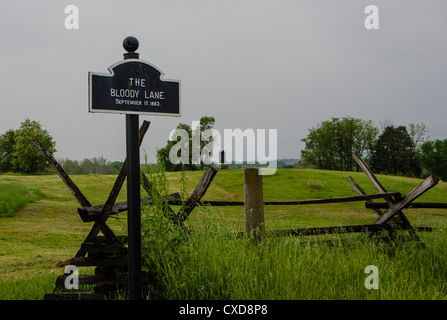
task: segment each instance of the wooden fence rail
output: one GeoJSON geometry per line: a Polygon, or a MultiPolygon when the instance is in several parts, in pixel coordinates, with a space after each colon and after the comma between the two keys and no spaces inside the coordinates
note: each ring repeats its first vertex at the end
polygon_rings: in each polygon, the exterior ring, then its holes
{"type": "MultiPolygon", "coordinates": [[[[352,202],[383,198],[391,196],[398,196],[401,194],[398,192],[389,192],[391,193],[379,194],[374,194],[362,196],[353,196],[332,198],[320,199],[301,200],[283,201],[263,201],[264,205],[303,205],[316,204],[337,203],[352,202]]],[[[211,201],[203,200],[200,202],[202,205],[217,206],[244,206],[245,202],[243,201],[211,201]]],[[[169,200],[168,203],[172,205],[180,205],[183,203],[179,200],[169,200]]]]}
{"type": "MultiPolygon", "coordinates": [[[[417,209],[415,208],[434,209],[447,209],[447,203],[443,203],[423,202],[418,202],[414,203],[411,203],[404,206],[403,208],[412,208],[417,209]]],[[[365,203],[365,207],[371,209],[386,209],[389,207],[387,203],[377,203],[371,202],[373,203],[365,203]]]]}

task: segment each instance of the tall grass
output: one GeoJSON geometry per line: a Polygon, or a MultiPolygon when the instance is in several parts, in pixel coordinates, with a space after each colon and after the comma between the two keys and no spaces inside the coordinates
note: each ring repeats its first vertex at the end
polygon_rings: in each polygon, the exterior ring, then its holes
{"type": "MultiPolygon", "coordinates": [[[[447,268],[446,233],[442,229],[420,235],[425,245],[412,241],[383,242],[378,238],[370,238],[365,234],[349,234],[305,237],[268,237],[257,246],[252,245],[249,239],[236,237],[234,230],[225,220],[220,211],[210,207],[199,207],[201,219],[207,222],[186,231],[172,223],[161,202],[143,211],[143,252],[146,270],[151,272],[166,299],[180,299],[215,300],[236,299],[241,300],[264,299],[268,300],[341,299],[447,299],[447,268]],[[365,284],[366,275],[365,268],[370,265],[378,266],[379,273],[379,289],[366,289],[365,284]]],[[[168,187],[164,172],[159,172],[151,179],[159,179],[159,192],[167,192],[168,187]]]]}
{"type": "Polygon", "coordinates": [[[425,248],[414,242],[385,243],[359,235],[339,235],[330,243],[314,239],[307,242],[293,237],[268,238],[255,248],[247,239],[236,239],[223,225],[211,225],[205,229],[193,232],[173,250],[161,255],[154,265],[156,271],[157,279],[164,289],[166,299],[264,299],[268,300],[287,299],[299,300],[306,299],[447,299],[447,287],[445,281],[447,274],[447,254],[445,250],[446,239],[444,234],[435,233],[424,236],[425,248]],[[370,274],[365,274],[365,268],[369,265],[376,265],[379,271],[379,289],[365,289],[365,279],[370,274]]]}
{"type": "MultiPolygon", "coordinates": [[[[163,166],[159,165],[158,167],[146,166],[149,171],[148,179],[151,184],[151,190],[152,202],[150,206],[143,206],[141,215],[142,227],[142,247],[143,269],[156,277],[156,275],[153,271],[157,269],[159,262],[164,260],[174,254],[176,249],[184,238],[184,233],[181,227],[177,223],[176,214],[169,209],[168,201],[169,189],[169,183],[163,166]]],[[[185,188],[181,187],[182,199],[184,200],[187,196],[185,188]]],[[[186,185],[186,176],[182,173],[181,181],[186,185]]]]}
{"type": "Polygon", "coordinates": [[[42,300],[45,294],[46,293],[50,292],[54,289],[54,285],[56,278],[56,274],[50,274],[42,276],[36,277],[32,279],[14,279],[4,280],[0,279],[0,294],[1,300],[42,300]]]}
{"type": "Polygon", "coordinates": [[[25,204],[32,202],[42,199],[46,196],[44,193],[37,189],[30,188],[26,186],[21,184],[11,183],[0,183],[0,217],[9,217],[13,216],[15,212],[22,208],[25,204]]]}

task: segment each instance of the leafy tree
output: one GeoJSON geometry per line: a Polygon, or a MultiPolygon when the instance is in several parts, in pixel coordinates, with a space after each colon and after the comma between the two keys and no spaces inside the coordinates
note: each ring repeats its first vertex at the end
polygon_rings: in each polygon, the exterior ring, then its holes
{"type": "MultiPolygon", "coordinates": [[[[163,148],[157,150],[157,159],[158,163],[163,164],[166,171],[182,171],[182,165],[184,165],[185,170],[191,171],[197,169],[195,165],[192,164],[192,131],[191,126],[181,123],[175,129],[185,130],[188,135],[188,140],[183,142],[188,145],[183,146],[188,152],[188,163],[181,163],[175,164],[170,161],[170,151],[173,146],[178,144],[182,141],[179,135],[175,141],[167,140],[167,145],[163,148]]],[[[179,148],[178,153],[182,152],[179,148]]]]}
{"type": "Polygon", "coordinates": [[[9,130],[1,136],[0,143],[0,155],[1,171],[8,171],[10,170],[15,172],[30,173],[35,173],[39,171],[44,171],[47,169],[48,165],[45,159],[37,152],[32,147],[30,142],[34,139],[38,139],[51,155],[56,151],[55,147],[55,143],[47,131],[42,128],[39,122],[33,121],[27,118],[21,125],[18,130],[9,130]]]}
{"type": "Polygon", "coordinates": [[[447,139],[443,140],[427,141],[421,145],[419,158],[423,167],[427,169],[430,173],[438,177],[444,181],[447,181],[447,139]]]}
{"type": "Polygon", "coordinates": [[[110,167],[113,174],[118,174],[120,171],[123,165],[123,162],[121,161],[114,161],[110,163],[110,167]]]}
{"type": "MultiPolygon", "coordinates": [[[[199,169],[203,169],[203,164],[201,160],[199,165],[193,164],[193,154],[199,154],[205,145],[212,141],[201,141],[200,136],[198,136],[200,143],[196,146],[200,147],[200,150],[193,150],[193,129],[188,125],[181,123],[175,129],[185,130],[188,136],[187,140],[183,140],[179,135],[175,141],[168,140],[166,146],[162,148],[157,150],[157,161],[164,164],[166,171],[181,171],[184,169],[190,171],[199,169]],[[180,157],[181,150],[188,150],[188,163],[181,163],[175,164],[170,161],[169,155],[172,147],[175,147],[180,149],[178,149],[177,153],[180,157]],[[180,146],[181,141],[184,145],[180,146]]],[[[208,129],[213,129],[215,121],[214,117],[209,117],[205,116],[200,119],[199,129],[201,134],[208,129]]]]}
{"type": "Polygon", "coordinates": [[[415,152],[415,148],[412,139],[404,126],[395,127],[391,125],[386,127],[378,139],[374,152],[371,165],[373,170],[387,174],[400,174],[410,176],[420,176],[421,172],[420,164],[415,152]]]}
{"type": "Polygon", "coordinates": [[[78,161],[66,158],[64,159],[59,159],[58,161],[60,165],[64,170],[67,174],[82,174],[84,173],[82,170],[78,161]]]}
{"type": "MultiPolygon", "coordinates": [[[[206,131],[204,130],[214,129],[215,119],[216,118],[212,117],[205,116],[200,119],[200,125],[199,125],[201,134],[202,133],[206,131]]],[[[209,139],[211,140],[206,141],[202,141],[202,139],[200,139],[200,150],[203,150],[204,146],[209,143],[212,142],[212,138],[209,139]]],[[[204,166],[203,161],[200,161],[200,169],[203,170],[204,166]]]]}
{"type": "Polygon", "coordinates": [[[3,172],[12,171],[12,162],[14,149],[15,139],[15,131],[11,129],[10,129],[0,136],[0,172],[3,172]]]}
{"type": "Polygon", "coordinates": [[[366,121],[349,117],[340,118],[335,118],[321,122],[319,126],[309,129],[309,133],[306,138],[301,140],[305,143],[305,149],[301,151],[302,164],[323,169],[349,171],[357,168],[352,155],[355,151],[366,160],[370,159],[374,144],[379,130],[373,125],[372,121],[366,121]]]}
{"type": "Polygon", "coordinates": [[[110,161],[109,161],[105,158],[102,156],[98,157],[95,157],[92,159],[93,169],[97,174],[106,174],[110,173],[109,164],[110,166],[110,161]]]}
{"type": "Polygon", "coordinates": [[[427,142],[429,137],[428,134],[428,130],[426,126],[422,123],[420,124],[409,124],[409,130],[408,132],[413,142],[415,152],[418,153],[421,151],[421,147],[423,143],[427,142]]]}
{"type": "Polygon", "coordinates": [[[94,172],[94,168],[93,161],[91,159],[85,158],[80,162],[80,166],[83,170],[85,175],[86,174],[92,173],[94,172]]]}

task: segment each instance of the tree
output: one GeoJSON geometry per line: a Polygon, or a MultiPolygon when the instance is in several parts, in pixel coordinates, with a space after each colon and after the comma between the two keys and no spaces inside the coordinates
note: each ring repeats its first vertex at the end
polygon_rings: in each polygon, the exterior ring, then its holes
{"type": "MultiPolygon", "coordinates": [[[[207,130],[214,129],[215,119],[216,118],[212,117],[205,116],[200,119],[200,126],[199,126],[201,134],[207,130]]],[[[200,139],[200,150],[203,150],[205,146],[206,145],[211,142],[213,141],[212,137],[207,141],[202,141],[204,140],[200,139]]],[[[200,161],[200,169],[203,170],[204,166],[203,161],[200,161]]]]}
{"type": "Polygon", "coordinates": [[[78,161],[74,160],[70,160],[69,158],[64,158],[66,159],[59,159],[58,161],[60,165],[67,174],[72,174],[74,175],[79,174],[84,174],[84,173],[81,169],[80,164],[78,161]]]}
{"type": "Polygon", "coordinates": [[[402,174],[408,176],[420,176],[421,172],[420,164],[415,152],[415,148],[412,140],[405,127],[403,126],[395,127],[391,125],[386,127],[378,139],[374,152],[371,165],[373,170],[377,172],[381,172],[387,174],[402,174]]]}
{"type": "Polygon", "coordinates": [[[28,118],[23,123],[22,121],[20,128],[16,131],[13,155],[14,155],[13,162],[13,168],[15,172],[30,173],[35,173],[39,171],[44,171],[48,166],[46,160],[37,152],[32,147],[30,142],[34,139],[38,139],[42,145],[46,148],[47,152],[52,155],[56,151],[55,147],[55,143],[47,131],[41,128],[40,122],[32,121],[28,118]]]}
{"type": "Polygon", "coordinates": [[[175,128],[177,129],[186,131],[188,136],[186,141],[183,141],[185,143],[177,151],[178,154],[183,153],[184,156],[185,150],[188,153],[187,158],[188,159],[187,163],[172,163],[170,159],[170,152],[172,147],[177,146],[182,142],[182,138],[179,134],[175,141],[168,140],[165,147],[157,150],[157,159],[158,163],[164,165],[166,171],[182,171],[183,167],[189,171],[196,170],[196,166],[192,164],[192,131],[191,126],[181,123],[175,128]]]}
{"type": "Polygon", "coordinates": [[[105,157],[101,156],[99,157],[95,157],[92,159],[93,171],[92,173],[103,174],[109,174],[110,172],[109,168],[110,162],[105,157]]]}
{"type": "Polygon", "coordinates": [[[428,134],[428,130],[426,126],[422,123],[420,124],[409,124],[409,130],[408,132],[413,142],[415,152],[418,153],[421,151],[421,147],[423,143],[427,142],[429,138],[428,134]]]}
{"type": "Polygon", "coordinates": [[[47,131],[42,128],[39,122],[33,121],[27,118],[26,120],[22,122],[20,128],[17,130],[9,130],[1,137],[0,155],[2,168],[2,171],[10,170],[15,172],[30,173],[35,173],[39,171],[43,171],[47,169],[48,165],[45,159],[37,152],[32,147],[30,142],[34,139],[38,139],[51,155],[56,151],[55,147],[55,143],[47,131]]]}
{"type": "Polygon", "coordinates": [[[184,169],[189,171],[203,169],[203,164],[201,159],[193,159],[193,155],[201,155],[201,151],[205,145],[211,142],[213,140],[202,141],[201,136],[204,131],[213,128],[215,121],[214,117],[203,116],[200,120],[199,126],[193,130],[191,126],[181,123],[177,127],[172,133],[175,140],[168,140],[166,146],[157,150],[157,161],[164,164],[166,171],[180,171],[184,169]],[[172,163],[170,157],[170,152],[175,152],[180,157],[186,158],[184,163],[172,163]],[[198,143],[193,143],[193,138],[195,137],[199,139],[198,143]],[[193,150],[193,146],[201,149],[199,150],[193,150]],[[182,137],[183,133],[186,133],[187,137],[182,137]],[[195,163],[200,160],[200,165],[195,163]],[[197,132],[194,130],[200,130],[200,134],[197,132]]]}
{"type": "Polygon", "coordinates": [[[0,172],[3,172],[12,171],[12,162],[14,149],[15,139],[15,131],[11,129],[10,129],[0,136],[0,172]]]}
{"type": "Polygon", "coordinates": [[[123,162],[121,161],[114,161],[110,163],[111,173],[114,174],[118,174],[120,171],[123,165],[123,162]]]}
{"type": "Polygon", "coordinates": [[[58,161],[62,168],[69,174],[118,174],[124,162],[116,161],[112,162],[108,160],[102,156],[99,157],[95,157],[91,159],[84,159],[81,161],[75,160],[71,160],[67,158],[63,159],[59,159],[58,161]]]}
{"type": "Polygon", "coordinates": [[[438,177],[444,181],[447,181],[447,139],[443,140],[427,141],[421,145],[419,158],[423,167],[427,169],[430,173],[438,177]]]}
{"type": "Polygon", "coordinates": [[[335,118],[321,122],[319,126],[309,129],[309,133],[306,138],[301,140],[305,143],[305,149],[301,151],[302,163],[307,166],[311,165],[322,169],[350,171],[357,168],[352,155],[355,151],[366,160],[370,159],[375,141],[379,130],[373,125],[372,121],[366,121],[349,117],[340,118],[335,118]]]}

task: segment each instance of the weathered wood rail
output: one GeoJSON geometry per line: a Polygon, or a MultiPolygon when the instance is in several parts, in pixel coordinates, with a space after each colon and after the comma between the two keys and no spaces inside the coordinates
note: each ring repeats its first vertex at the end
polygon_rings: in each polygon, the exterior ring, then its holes
{"type": "MultiPolygon", "coordinates": [[[[253,235],[255,244],[266,235],[270,236],[291,235],[315,235],[348,232],[367,232],[371,235],[381,230],[386,230],[391,237],[397,228],[407,230],[413,239],[420,241],[416,231],[432,231],[431,227],[413,227],[403,212],[403,208],[447,208],[447,204],[441,203],[414,203],[413,201],[438,183],[438,179],[432,176],[428,177],[406,195],[403,198],[399,192],[387,192],[373,173],[366,164],[357,154],[353,154],[354,158],[379,192],[378,194],[366,194],[363,190],[350,176],[348,181],[359,195],[344,197],[320,199],[285,201],[264,201],[262,194],[262,179],[252,183],[249,179],[245,178],[244,187],[244,201],[218,201],[206,200],[200,201],[200,205],[217,206],[245,206],[246,229],[245,234],[253,235]],[[275,230],[265,231],[264,210],[264,205],[305,205],[352,202],[364,200],[366,208],[372,208],[378,215],[377,220],[372,224],[297,229],[275,230]],[[384,203],[373,202],[374,199],[385,199],[384,203]],[[247,199],[257,199],[252,201],[255,204],[247,204],[247,199]],[[263,236],[258,236],[260,231],[263,236]],[[380,209],[386,209],[383,213],[380,209]]],[[[172,205],[179,205],[181,201],[173,199],[168,202],[172,205]]],[[[248,171],[257,169],[245,169],[244,176],[246,177],[248,171]]]]}
{"type": "MultiPolygon", "coordinates": [[[[443,203],[423,202],[415,202],[407,204],[402,208],[424,209],[447,209],[447,203],[443,203]]],[[[365,203],[365,207],[371,209],[386,209],[390,207],[387,203],[378,203],[372,202],[370,203],[365,203]]]]}
{"type": "MultiPolygon", "coordinates": [[[[299,205],[320,204],[335,203],[352,202],[383,198],[390,196],[398,196],[401,194],[398,192],[391,192],[384,194],[375,194],[360,196],[353,196],[332,198],[318,199],[303,200],[281,201],[263,201],[264,205],[299,205]]],[[[203,205],[216,206],[242,206],[246,203],[243,201],[216,201],[204,200],[199,202],[203,205]]],[[[168,203],[172,205],[180,205],[181,201],[173,199],[175,200],[169,200],[168,203]]]]}
{"type": "MultiPolygon", "coordinates": [[[[267,234],[271,236],[285,236],[290,235],[294,236],[313,235],[322,235],[338,233],[344,233],[367,232],[385,230],[389,231],[393,228],[388,224],[383,225],[375,224],[366,224],[364,225],[355,225],[341,226],[323,227],[295,229],[275,230],[268,231],[267,234]]],[[[434,228],[428,227],[414,227],[419,231],[430,231],[434,228]]]]}
{"type": "MultiPolygon", "coordinates": [[[[83,222],[87,222],[96,221],[104,206],[103,203],[102,205],[90,206],[78,208],[78,212],[83,222]]],[[[119,202],[115,203],[110,211],[110,215],[112,215],[127,211],[127,201],[119,202]]],[[[161,197],[161,201],[167,201],[172,202],[180,199],[180,195],[178,192],[172,194],[167,197],[161,197]],[[171,199],[173,200],[166,200],[171,199]]],[[[147,197],[149,198],[142,199],[141,203],[144,205],[151,205],[155,199],[152,197],[147,197]]]]}

